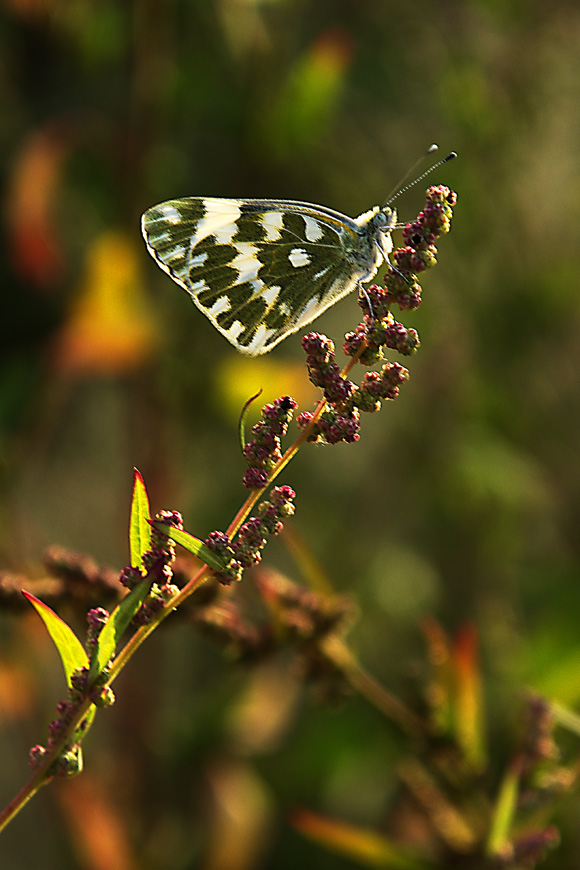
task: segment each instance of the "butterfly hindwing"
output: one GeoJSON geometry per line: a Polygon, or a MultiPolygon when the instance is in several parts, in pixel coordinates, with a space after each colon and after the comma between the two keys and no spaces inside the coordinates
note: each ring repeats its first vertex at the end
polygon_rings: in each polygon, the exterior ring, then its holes
{"type": "Polygon", "coordinates": [[[366,239],[355,221],[329,209],[304,203],[270,200],[243,200],[191,197],[165,202],[151,208],[143,216],[143,233],[150,251],[165,271],[190,294],[193,300],[222,334],[242,352],[254,355],[266,352],[287,336],[308,323],[364,280],[371,269],[370,255],[359,250],[366,239]]]}

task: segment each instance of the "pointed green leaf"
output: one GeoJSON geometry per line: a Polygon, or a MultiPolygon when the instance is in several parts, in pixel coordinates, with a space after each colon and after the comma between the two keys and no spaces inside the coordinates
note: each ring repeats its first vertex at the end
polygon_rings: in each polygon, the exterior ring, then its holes
{"type": "Polygon", "coordinates": [[[132,500],[131,506],[129,538],[130,542],[131,567],[141,568],[143,554],[149,549],[151,544],[150,509],[149,501],[143,478],[138,470],[134,469],[132,500]]]}
{"type": "Polygon", "coordinates": [[[22,590],[23,594],[36,610],[43,621],[57,649],[62,661],[67,683],[70,687],[70,679],[73,672],[82,667],[87,667],[89,663],[87,654],[83,646],[73,631],[53,610],[32,594],[22,590]]]}
{"type": "Polygon", "coordinates": [[[189,551],[214,570],[219,571],[223,571],[227,566],[225,562],[213,551],[208,548],[202,541],[186,531],[173,527],[163,523],[154,522],[154,527],[163,534],[189,551]]]}
{"type": "Polygon", "coordinates": [[[145,579],[130,591],[120,602],[110,615],[99,635],[95,652],[91,659],[90,674],[91,681],[95,679],[103,670],[113,656],[120,638],[135,614],[151,590],[152,581],[149,577],[145,579]]]}

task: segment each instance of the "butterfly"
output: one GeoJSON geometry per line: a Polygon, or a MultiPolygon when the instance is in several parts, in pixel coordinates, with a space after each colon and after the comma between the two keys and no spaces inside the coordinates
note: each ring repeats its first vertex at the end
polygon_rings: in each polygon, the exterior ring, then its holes
{"type": "Polygon", "coordinates": [[[377,206],[354,219],[323,206],[290,200],[187,197],[163,202],[148,209],[142,216],[142,231],[149,252],[170,277],[185,289],[195,304],[238,351],[253,356],[266,353],[291,334],[310,323],[329,307],[373,277],[392,249],[391,231],[396,227],[396,211],[388,206],[377,206]]]}

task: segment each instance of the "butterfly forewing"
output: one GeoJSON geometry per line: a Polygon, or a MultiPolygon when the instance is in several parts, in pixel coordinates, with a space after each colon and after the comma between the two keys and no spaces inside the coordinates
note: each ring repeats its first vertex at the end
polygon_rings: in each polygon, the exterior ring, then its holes
{"type": "Polygon", "coordinates": [[[187,290],[195,303],[227,339],[242,352],[255,355],[268,351],[287,336],[310,322],[376,270],[376,247],[365,231],[350,218],[322,207],[290,201],[262,200],[243,200],[191,197],[162,203],[146,211],[142,220],[143,233],[150,252],[170,276],[187,290]]]}

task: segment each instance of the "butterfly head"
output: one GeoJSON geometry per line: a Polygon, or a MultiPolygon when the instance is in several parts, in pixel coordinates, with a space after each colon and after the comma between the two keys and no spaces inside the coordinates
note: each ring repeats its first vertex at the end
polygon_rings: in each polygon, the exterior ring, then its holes
{"type": "Polygon", "coordinates": [[[377,233],[383,233],[386,235],[390,234],[397,226],[397,211],[388,205],[376,206],[372,209],[360,215],[355,219],[355,223],[364,228],[371,227],[377,233]]]}
{"type": "MultiPolygon", "coordinates": [[[[374,246],[375,250],[379,252],[383,259],[386,259],[393,246],[391,235],[393,229],[397,228],[397,211],[388,205],[376,206],[372,209],[356,218],[355,221],[362,229],[374,246]]],[[[378,260],[374,265],[378,265],[378,260]]]]}
{"type": "Polygon", "coordinates": [[[376,211],[373,220],[375,227],[385,234],[389,234],[396,228],[397,216],[396,210],[388,206],[383,206],[376,211]]]}

